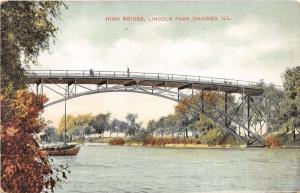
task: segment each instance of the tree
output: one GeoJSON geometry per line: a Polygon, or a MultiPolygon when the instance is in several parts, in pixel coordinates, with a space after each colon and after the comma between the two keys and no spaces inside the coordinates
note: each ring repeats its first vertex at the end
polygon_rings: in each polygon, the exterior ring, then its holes
{"type": "Polygon", "coordinates": [[[101,113],[97,115],[91,122],[91,126],[95,129],[97,133],[101,134],[102,133],[109,128],[110,128],[110,118],[111,114],[110,113],[102,114],[101,113]]]}
{"type": "Polygon", "coordinates": [[[111,132],[114,131],[114,132],[117,131],[117,135],[118,137],[118,133],[120,129],[120,124],[121,122],[117,119],[113,119],[112,124],[111,122],[111,126],[110,129],[111,127],[110,134],[110,138],[111,136],[111,132]]]}
{"type": "Polygon", "coordinates": [[[128,123],[129,127],[127,133],[128,134],[131,136],[131,135],[135,135],[138,129],[138,124],[136,123],[137,117],[137,115],[136,114],[128,113],[126,117],[126,119],[128,123]]]}
{"type": "Polygon", "coordinates": [[[24,63],[28,64],[32,63],[36,63],[36,59],[40,52],[49,48],[49,40],[54,37],[57,29],[52,22],[52,18],[57,18],[60,12],[60,7],[64,2],[51,1],[9,1],[1,3],[1,97],[0,95],[1,104],[1,186],[4,191],[11,192],[40,192],[45,188],[53,188],[55,185],[55,178],[50,175],[54,173],[49,164],[47,156],[39,148],[39,146],[33,137],[33,134],[40,132],[44,125],[38,117],[38,113],[42,111],[42,104],[46,101],[46,97],[37,96],[26,90],[19,90],[26,88],[25,79],[25,69],[30,67],[22,64],[21,58],[25,58],[24,63]]]}
{"type": "Polygon", "coordinates": [[[55,141],[55,140],[57,136],[56,135],[56,130],[55,128],[51,126],[47,126],[46,129],[44,129],[47,141],[48,142],[50,142],[55,141]]]}
{"type": "Polygon", "coordinates": [[[201,114],[198,121],[195,122],[194,126],[200,135],[204,135],[210,130],[216,127],[215,123],[210,119],[204,115],[202,114],[201,114]]]}
{"type": "Polygon", "coordinates": [[[169,114],[167,117],[167,122],[166,124],[168,129],[167,130],[170,135],[171,132],[171,136],[174,137],[174,134],[179,131],[180,120],[178,116],[176,115],[178,114],[169,114]]]}
{"type": "Polygon", "coordinates": [[[119,127],[119,131],[122,132],[124,132],[128,130],[129,128],[129,127],[128,123],[124,121],[120,121],[119,127]]]}
{"type": "Polygon", "coordinates": [[[1,65],[2,69],[1,80],[1,87],[3,88],[11,85],[14,90],[22,89],[26,87],[24,74],[26,69],[30,66],[23,66],[21,59],[23,55],[25,59],[24,63],[36,63],[36,59],[40,52],[49,48],[49,42],[51,38],[55,37],[55,32],[59,29],[53,24],[52,19],[58,17],[60,13],[60,7],[65,4],[60,1],[25,1],[21,2],[13,1],[9,1],[1,4],[1,65]]]}
{"type": "Polygon", "coordinates": [[[300,127],[300,66],[298,66],[293,68],[289,68],[285,71],[284,78],[284,87],[286,95],[285,99],[284,100],[281,105],[280,118],[280,120],[282,124],[282,129],[287,131],[285,132],[287,132],[291,130],[293,133],[293,138],[295,142],[296,136],[296,129],[300,127]]]}
{"type": "MultiPolygon", "coordinates": [[[[2,97],[1,102],[2,108],[7,109],[14,109],[14,116],[9,120],[5,122],[2,122],[0,134],[1,138],[1,186],[4,191],[15,193],[24,192],[41,192],[43,189],[48,188],[53,189],[57,181],[60,181],[60,177],[53,172],[48,160],[47,154],[39,148],[39,145],[34,138],[33,134],[39,133],[45,126],[44,122],[38,118],[38,114],[43,111],[43,103],[38,103],[38,101],[42,101],[46,102],[48,100],[43,96],[38,96],[25,90],[20,90],[16,92],[16,98],[3,100],[2,97]]],[[[62,176],[65,176],[65,172],[62,170],[62,176]]]]}
{"type": "MultiPolygon", "coordinates": [[[[71,134],[74,130],[75,122],[75,116],[71,115],[67,115],[66,118],[66,132],[67,134],[71,134]]],[[[65,130],[65,116],[62,116],[61,120],[60,121],[58,126],[57,131],[59,134],[63,134],[65,133],[64,128],[65,130]]]]}
{"type": "Polygon", "coordinates": [[[73,133],[70,133],[78,136],[80,136],[84,137],[85,132],[86,133],[89,133],[90,131],[91,122],[93,119],[93,118],[92,114],[88,113],[90,114],[77,115],[79,116],[75,117],[74,122],[74,126],[75,128],[73,133]]]}
{"type": "Polygon", "coordinates": [[[150,120],[147,125],[147,130],[153,137],[153,134],[156,129],[156,125],[154,124],[156,124],[155,120],[150,120]]]}
{"type": "Polygon", "coordinates": [[[284,78],[284,85],[283,83],[285,90],[286,94],[289,98],[294,99],[298,96],[299,98],[300,96],[300,66],[298,66],[293,68],[289,68],[285,71],[284,78]]]}
{"type": "MultiPolygon", "coordinates": [[[[185,136],[188,137],[188,130],[194,130],[195,126],[198,126],[197,130],[200,131],[204,131],[208,129],[212,129],[214,127],[207,127],[206,123],[207,124],[212,122],[212,120],[204,115],[202,112],[202,105],[200,102],[203,97],[203,101],[213,107],[217,108],[218,105],[222,106],[223,104],[224,106],[224,95],[220,95],[218,98],[218,93],[216,92],[210,91],[212,92],[204,92],[200,94],[197,94],[190,98],[187,98],[180,102],[175,108],[175,113],[177,117],[180,121],[179,122],[180,131],[184,132],[185,136]],[[199,128],[199,126],[204,126],[204,128],[199,128]]],[[[229,103],[233,103],[234,99],[234,98],[230,96],[229,95],[228,100],[229,103]]],[[[207,113],[213,113],[212,109],[208,108],[204,110],[207,113]]]]}
{"type": "Polygon", "coordinates": [[[158,129],[157,128],[157,133],[158,131],[161,135],[163,139],[164,135],[167,131],[166,132],[167,128],[167,118],[166,116],[162,116],[157,122],[156,125],[158,129]]]}

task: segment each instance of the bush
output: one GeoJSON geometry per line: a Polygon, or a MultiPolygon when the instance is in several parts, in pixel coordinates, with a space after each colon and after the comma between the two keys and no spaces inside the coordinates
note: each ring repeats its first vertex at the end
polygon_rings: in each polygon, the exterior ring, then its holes
{"type": "Polygon", "coordinates": [[[224,131],[222,129],[218,128],[214,128],[214,129],[209,130],[205,135],[200,138],[201,143],[211,145],[217,145],[224,144],[224,142],[226,135],[224,131]]]}
{"type": "Polygon", "coordinates": [[[124,145],[125,144],[125,140],[121,138],[113,138],[115,139],[111,139],[109,142],[110,145],[124,145]]]}
{"type": "Polygon", "coordinates": [[[196,140],[194,139],[186,139],[188,138],[183,139],[177,138],[160,138],[146,137],[146,139],[144,141],[144,145],[148,145],[163,146],[167,144],[196,144],[196,140]]]}
{"type": "Polygon", "coordinates": [[[271,134],[267,136],[266,139],[266,145],[270,147],[277,147],[282,145],[282,143],[279,136],[275,134],[271,134]]]}
{"type": "Polygon", "coordinates": [[[147,131],[141,130],[143,131],[139,131],[136,135],[130,137],[129,140],[132,141],[141,142],[145,141],[148,136],[148,135],[147,131]]]}

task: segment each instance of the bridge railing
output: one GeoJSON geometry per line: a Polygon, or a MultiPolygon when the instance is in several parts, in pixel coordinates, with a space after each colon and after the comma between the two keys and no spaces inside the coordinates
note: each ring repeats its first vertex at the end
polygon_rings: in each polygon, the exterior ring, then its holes
{"type": "Polygon", "coordinates": [[[80,70],[29,70],[26,75],[30,77],[52,78],[50,77],[56,78],[60,78],[58,77],[64,78],[69,77],[73,78],[76,77],[80,78],[81,77],[87,77],[94,78],[92,77],[111,78],[135,78],[152,79],[166,81],[179,81],[198,82],[202,82],[218,84],[222,84],[236,86],[241,86],[258,87],[260,83],[256,82],[232,79],[221,78],[201,76],[185,75],[176,74],[156,73],[133,72],[119,71],[102,71],[80,70]]]}

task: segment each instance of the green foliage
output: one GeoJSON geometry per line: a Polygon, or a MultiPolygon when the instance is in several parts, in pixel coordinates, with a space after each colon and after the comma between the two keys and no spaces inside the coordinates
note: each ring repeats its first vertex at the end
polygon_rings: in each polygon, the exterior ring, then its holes
{"type": "Polygon", "coordinates": [[[55,37],[55,32],[59,29],[53,24],[52,19],[58,17],[60,13],[60,7],[65,4],[60,1],[8,1],[1,4],[1,64],[2,70],[1,79],[2,77],[1,86],[2,88],[11,84],[14,90],[21,89],[26,87],[25,83],[24,70],[30,66],[22,66],[21,58],[24,58],[24,63],[36,63],[36,59],[40,52],[49,48],[49,42],[51,38],[55,37]]]}
{"type": "MultiPolygon", "coordinates": [[[[63,2],[53,1],[7,1],[1,3],[1,94],[0,98],[1,102],[1,130],[1,186],[5,192],[41,192],[48,188],[53,189],[57,182],[61,181],[61,179],[50,175],[54,173],[49,163],[48,157],[42,152],[32,135],[38,133],[43,126],[37,116],[42,110],[43,103],[46,102],[42,96],[37,96],[24,90],[19,91],[26,88],[25,71],[29,64],[36,63],[36,59],[40,52],[49,48],[49,40],[54,37],[57,30],[51,19],[57,18],[60,12],[60,8],[63,2]],[[39,98],[40,105],[36,105],[37,101],[33,98],[39,98]],[[21,109],[30,106],[26,111],[21,109]],[[13,136],[11,131],[14,131],[13,136]]],[[[65,174],[63,170],[63,178],[65,174]]]]}
{"type": "Polygon", "coordinates": [[[110,129],[110,118],[111,114],[110,113],[102,114],[101,113],[99,114],[92,120],[90,125],[96,130],[96,132],[101,134],[102,133],[106,130],[110,129]]]}
{"type": "Polygon", "coordinates": [[[291,131],[295,132],[295,129],[300,127],[300,66],[295,67],[287,69],[284,75],[284,85],[286,97],[280,105],[280,112],[279,117],[280,125],[283,130],[285,129],[288,131],[293,130],[291,131]]]}
{"type": "Polygon", "coordinates": [[[300,66],[296,66],[298,67],[289,68],[285,71],[284,78],[284,86],[286,94],[289,98],[294,99],[298,96],[299,98],[300,96],[300,66]]]}
{"type": "Polygon", "coordinates": [[[199,120],[195,122],[194,126],[197,131],[201,134],[205,134],[210,130],[215,127],[215,123],[209,118],[206,116],[202,114],[201,113],[199,120]]]}
{"type": "Polygon", "coordinates": [[[156,124],[155,120],[150,120],[148,123],[147,127],[147,131],[150,133],[151,133],[152,136],[153,134],[153,133],[156,129],[156,124]]]}
{"type": "Polygon", "coordinates": [[[266,85],[265,83],[261,83],[261,88],[265,90],[264,91],[262,98],[253,97],[253,101],[255,105],[251,105],[250,107],[250,111],[252,114],[252,120],[255,125],[259,124],[263,125],[266,120],[267,122],[267,132],[271,132],[276,131],[281,127],[281,124],[279,120],[280,109],[280,105],[284,99],[284,92],[277,87],[273,85],[266,85]]]}
{"type": "Polygon", "coordinates": [[[223,144],[224,140],[226,135],[223,129],[217,128],[213,128],[215,129],[212,129],[205,134],[205,135],[200,138],[201,143],[211,145],[216,145],[223,144]]]}
{"type": "Polygon", "coordinates": [[[128,127],[129,125],[127,132],[127,134],[131,136],[136,134],[139,129],[141,128],[141,124],[136,122],[137,118],[138,118],[137,115],[137,114],[128,113],[126,117],[127,123],[128,121],[128,127]]]}

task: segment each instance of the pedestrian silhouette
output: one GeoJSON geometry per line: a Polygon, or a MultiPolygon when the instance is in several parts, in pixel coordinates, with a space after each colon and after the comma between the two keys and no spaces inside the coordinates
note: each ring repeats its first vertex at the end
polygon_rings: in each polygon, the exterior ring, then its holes
{"type": "Polygon", "coordinates": [[[127,75],[129,78],[130,71],[128,67],[127,68],[127,75]]]}
{"type": "Polygon", "coordinates": [[[94,76],[94,72],[93,69],[90,69],[90,76],[94,76]]]}

